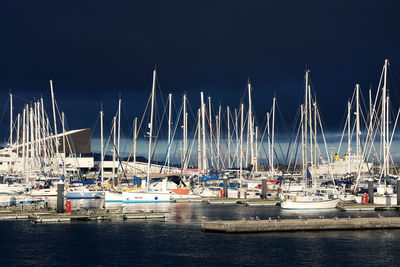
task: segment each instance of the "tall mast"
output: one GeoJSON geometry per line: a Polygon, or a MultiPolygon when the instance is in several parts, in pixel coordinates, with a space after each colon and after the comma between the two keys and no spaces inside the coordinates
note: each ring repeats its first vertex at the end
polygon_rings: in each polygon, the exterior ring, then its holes
{"type": "Polygon", "coordinates": [[[221,169],[220,151],[220,144],[221,126],[221,105],[219,105],[219,107],[217,119],[217,169],[221,169]]]}
{"type": "MultiPolygon", "coordinates": [[[[255,160],[254,165],[255,165],[254,170],[254,172],[257,172],[258,168],[258,143],[257,145],[258,141],[258,128],[256,125],[255,130],[255,149],[256,147],[255,154],[256,152],[255,156],[255,160]]],[[[253,177],[254,179],[254,175],[253,173],[253,177]]]]}
{"type": "Polygon", "coordinates": [[[121,97],[118,102],[118,132],[117,149],[117,156],[120,157],[120,140],[121,124],[121,97]]]}
{"type": "Polygon", "coordinates": [[[208,102],[209,114],[208,116],[209,120],[210,136],[210,151],[211,161],[211,165],[214,166],[214,159],[213,154],[214,156],[213,145],[213,135],[212,118],[211,100],[211,97],[208,97],[208,102]]]}
{"type": "Polygon", "coordinates": [[[235,107],[234,113],[235,111],[235,127],[236,143],[236,151],[237,155],[236,158],[236,162],[235,166],[237,167],[238,166],[238,162],[240,155],[241,157],[241,152],[239,150],[239,132],[238,115],[238,111],[235,107]]]}
{"type": "Polygon", "coordinates": [[[275,125],[275,107],[276,99],[274,96],[273,101],[273,108],[272,113],[273,111],[272,122],[272,127],[271,146],[271,154],[272,152],[271,159],[271,169],[273,174],[274,172],[274,135],[275,129],[274,131],[275,125]]]}
{"type": "Polygon", "coordinates": [[[23,144],[22,149],[23,167],[23,174],[25,177],[26,182],[28,182],[27,177],[25,172],[26,170],[26,159],[25,155],[26,151],[26,110],[24,107],[23,111],[22,126],[22,136],[23,134],[22,141],[23,144]]]}
{"type": "Polygon", "coordinates": [[[133,130],[134,128],[133,137],[133,142],[134,148],[133,153],[134,171],[134,175],[136,175],[136,156],[137,140],[137,117],[135,117],[134,121],[134,125],[133,130]]]}
{"type": "Polygon", "coordinates": [[[389,60],[385,59],[384,68],[384,82],[382,90],[382,130],[383,150],[383,173],[384,177],[386,177],[388,173],[387,172],[388,167],[387,164],[387,141],[386,137],[387,135],[386,129],[387,131],[387,113],[386,102],[387,94],[386,89],[387,83],[387,67],[388,61],[389,60]]]}
{"type": "Polygon", "coordinates": [[[183,97],[183,117],[182,115],[183,121],[183,125],[182,130],[183,134],[182,151],[182,164],[181,162],[182,171],[185,172],[184,168],[186,159],[187,149],[187,132],[186,134],[187,124],[186,119],[187,119],[186,96],[186,94],[184,94],[183,97]]]}
{"type": "Polygon", "coordinates": [[[317,163],[317,118],[317,109],[316,102],[315,100],[313,104],[314,108],[314,170],[313,181],[313,185],[315,188],[317,181],[316,173],[317,163]]]}
{"type": "Polygon", "coordinates": [[[17,147],[16,151],[17,155],[17,159],[19,156],[19,151],[20,135],[20,113],[18,113],[17,118],[17,130],[16,143],[17,147]]]}
{"type": "Polygon", "coordinates": [[[251,164],[254,164],[254,138],[253,133],[254,133],[253,129],[253,125],[252,104],[251,91],[252,89],[250,81],[248,81],[248,98],[249,104],[248,125],[248,129],[250,141],[250,150],[251,160],[251,164]]]}
{"type": "MultiPolygon", "coordinates": [[[[172,109],[172,96],[171,92],[168,96],[169,111],[168,112],[168,145],[171,147],[172,144],[170,144],[171,142],[171,131],[172,109]]],[[[167,157],[166,161],[167,161],[168,172],[170,172],[170,149],[168,146],[167,151],[167,157]]]]}
{"type": "Polygon", "coordinates": [[[228,151],[227,153],[228,155],[228,168],[231,168],[231,151],[230,147],[231,143],[230,126],[230,109],[228,105],[227,107],[227,123],[228,139],[228,145],[227,143],[228,149],[227,147],[228,151]]]}
{"type": "Polygon", "coordinates": [[[113,144],[112,148],[113,148],[112,167],[112,179],[114,179],[116,174],[115,172],[115,168],[116,152],[116,136],[117,118],[115,115],[113,118],[113,144]]]}
{"type": "Polygon", "coordinates": [[[348,169],[348,173],[351,173],[351,104],[349,100],[348,103],[348,114],[347,119],[348,137],[348,144],[347,153],[348,169]]]}
{"type": "Polygon", "coordinates": [[[197,132],[198,138],[198,156],[197,154],[198,162],[198,170],[199,174],[202,168],[201,165],[202,165],[201,150],[201,109],[198,109],[197,127],[198,134],[197,132]]]}
{"type": "Polygon", "coordinates": [[[101,134],[100,142],[101,154],[101,173],[100,171],[101,179],[101,183],[103,186],[104,180],[104,151],[103,132],[103,109],[101,106],[100,116],[101,134]]]}
{"type": "Polygon", "coordinates": [[[13,96],[11,92],[10,93],[10,122],[10,146],[14,145],[13,144],[13,135],[12,137],[13,129],[13,96]]]}
{"type": "Polygon", "coordinates": [[[151,111],[150,115],[149,132],[149,140],[148,155],[147,174],[146,188],[148,189],[149,187],[150,180],[150,176],[151,156],[151,147],[152,139],[153,123],[154,105],[155,97],[156,69],[154,69],[153,74],[152,92],[151,95],[151,111]]]}
{"type": "MultiPolygon", "coordinates": [[[[33,109],[31,105],[30,110],[30,120],[29,118],[30,126],[30,146],[31,144],[30,157],[32,163],[34,159],[34,141],[34,133],[33,116],[33,109]]],[[[32,167],[31,165],[30,168],[32,167]]]]}
{"type": "Polygon", "coordinates": [[[313,129],[312,108],[312,104],[311,89],[309,84],[308,86],[308,100],[309,114],[308,112],[309,118],[309,125],[310,139],[309,137],[310,143],[310,152],[309,150],[310,158],[310,163],[311,169],[313,166],[313,129]]]}
{"type": "Polygon", "coordinates": [[[304,112],[304,105],[302,105],[300,106],[301,112],[301,122],[302,140],[302,168],[303,182],[306,183],[306,164],[305,147],[305,134],[304,119],[305,119],[304,112]]]}
{"type": "Polygon", "coordinates": [[[270,114],[271,113],[267,112],[267,133],[268,139],[267,137],[268,143],[268,159],[269,165],[270,173],[271,177],[273,173],[272,161],[271,148],[271,143],[270,126],[270,114]]]}
{"type": "Polygon", "coordinates": [[[203,150],[202,148],[203,159],[202,166],[203,172],[205,172],[207,168],[206,143],[205,124],[205,110],[204,95],[202,91],[201,93],[201,103],[202,129],[202,140],[203,150]]]}
{"type": "Polygon", "coordinates": [[[52,105],[53,112],[54,130],[55,144],[56,152],[58,155],[58,145],[57,128],[56,118],[55,105],[55,101],[53,89],[53,83],[51,79],[50,82],[50,87],[51,91],[52,105]]]}
{"type": "Polygon", "coordinates": [[[361,151],[360,150],[360,116],[359,95],[359,84],[356,84],[356,132],[357,130],[356,139],[356,144],[357,160],[359,160],[361,151]]]}
{"type": "Polygon", "coordinates": [[[243,188],[244,182],[242,170],[243,166],[243,159],[242,155],[243,147],[243,137],[244,119],[244,105],[242,102],[241,107],[241,120],[240,139],[240,149],[239,153],[240,161],[239,165],[240,167],[240,197],[243,198],[244,198],[244,192],[243,188]]]}
{"type": "Polygon", "coordinates": [[[65,128],[65,116],[63,111],[62,113],[62,123],[63,139],[63,175],[65,178],[65,163],[66,151],[65,128]]]}
{"type": "Polygon", "coordinates": [[[303,114],[304,122],[303,120],[304,126],[304,136],[305,152],[304,150],[305,155],[304,159],[305,171],[304,177],[307,178],[308,158],[308,88],[309,70],[306,70],[305,81],[305,100],[303,110],[303,114]]]}
{"type": "Polygon", "coordinates": [[[41,114],[42,128],[43,142],[44,152],[45,150],[44,157],[44,162],[47,163],[47,151],[48,151],[47,147],[48,145],[46,137],[47,137],[46,128],[46,124],[44,114],[44,105],[43,98],[40,99],[41,110],[41,114]]]}

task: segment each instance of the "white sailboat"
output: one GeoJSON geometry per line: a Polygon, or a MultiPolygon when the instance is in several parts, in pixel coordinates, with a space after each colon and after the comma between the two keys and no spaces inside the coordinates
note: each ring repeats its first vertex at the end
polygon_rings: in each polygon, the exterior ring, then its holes
{"type": "Polygon", "coordinates": [[[122,193],[122,200],[124,204],[139,203],[150,203],[167,202],[171,202],[171,192],[166,190],[158,191],[152,191],[149,189],[150,179],[151,157],[152,147],[153,119],[154,111],[155,94],[156,78],[156,71],[154,68],[153,75],[153,79],[151,97],[151,109],[150,113],[149,134],[148,159],[147,168],[147,174],[146,189],[143,191],[126,191],[122,193]]]}
{"type": "Polygon", "coordinates": [[[305,84],[305,104],[301,106],[301,117],[302,139],[303,171],[304,191],[294,194],[285,196],[281,203],[281,209],[303,210],[334,209],[341,199],[332,199],[333,196],[317,194],[316,189],[316,158],[317,144],[316,133],[317,129],[316,118],[317,117],[316,102],[313,103],[314,119],[314,126],[313,128],[311,117],[312,119],[312,109],[311,104],[312,100],[310,87],[308,83],[309,77],[309,71],[306,69],[305,84]],[[312,181],[312,187],[307,189],[307,182],[309,174],[308,165],[308,156],[310,159],[310,165],[313,170],[312,181]],[[307,131],[308,127],[309,129],[310,136],[308,136],[307,131]],[[313,161],[313,155],[314,157],[314,164],[313,161]]]}

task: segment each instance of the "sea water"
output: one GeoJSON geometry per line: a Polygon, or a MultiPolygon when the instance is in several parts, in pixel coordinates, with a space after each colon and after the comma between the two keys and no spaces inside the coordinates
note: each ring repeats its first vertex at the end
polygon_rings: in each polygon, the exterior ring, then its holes
{"type": "Polygon", "coordinates": [[[170,266],[191,265],[228,266],[233,265],[299,265],[308,266],[331,265],[396,265],[400,259],[398,249],[400,238],[400,230],[329,231],[280,233],[236,234],[203,233],[200,226],[202,220],[247,220],[308,217],[326,217],[387,216],[398,216],[399,212],[362,212],[348,213],[337,210],[316,212],[291,212],[283,211],[278,207],[250,207],[235,205],[212,205],[204,203],[159,203],[155,204],[134,204],[126,207],[127,210],[158,211],[169,212],[165,220],[104,221],[40,224],[32,224],[27,221],[0,221],[0,251],[1,265],[6,266],[22,265],[67,266],[95,265],[100,266],[172,265],[170,266]]]}

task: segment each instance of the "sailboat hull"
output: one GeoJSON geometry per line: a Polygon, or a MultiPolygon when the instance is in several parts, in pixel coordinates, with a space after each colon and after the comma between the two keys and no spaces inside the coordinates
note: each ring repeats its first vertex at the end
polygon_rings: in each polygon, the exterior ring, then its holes
{"type": "Polygon", "coordinates": [[[330,200],[310,201],[296,201],[288,200],[282,201],[281,206],[282,209],[293,210],[311,210],[328,209],[332,209],[336,208],[337,205],[340,200],[338,199],[333,199],[335,200],[330,200]]]}
{"type": "Polygon", "coordinates": [[[122,195],[122,199],[124,204],[139,203],[157,203],[168,202],[172,202],[171,197],[171,193],[167,192],[123,192],[122,195]]]}

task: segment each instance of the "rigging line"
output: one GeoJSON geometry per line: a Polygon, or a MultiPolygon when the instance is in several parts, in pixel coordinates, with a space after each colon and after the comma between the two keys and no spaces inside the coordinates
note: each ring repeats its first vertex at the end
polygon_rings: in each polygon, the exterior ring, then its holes
{"type": "MultiPolygon", "coordinates": [[[[160,169],[160,173],[162,173],[163,167],[165,166],[168,155],[168,151],[169,151],[177,129],[177,125],[179,124],[180,117],[183,107],[183,103],[181,103],[181,104],[178,115],[177,116],[175,120],[175,121],[171,137],[170,141],[169,139],[168,142],[167,151],[166,151],[163,163],[160,169]]],[[[176,150],[173,155],[173,158],[175,155],[176,150]]]]}
{"type": "Polygon", "coordinates": [[[94,137],[94,133],[96,129],[100,116],[100,114],[98,114],[98,115],[91,129],[92,129],[91,136],[92,139],[94,137]]]}
{"type": "Polygon", "coordinates": [[[162,128],[163,119],[164,119],[167,109],[167,105],[164,106],[164,111],[160,121],[160,125],[157,131],[156,137],[153,150],[151,154],[151,158],[150,161],[153,158],[155,153],[157,144],[158,144],[158,140],[159,134],[162,128]]]}
{"type": "MultiPolygon", "coordinates": [[[[303,122],[302,118],[301,120],[300,118],[300,123],[298,125],[297,133],[294,141],[294,144],[297,144],[297,140],[301,126],[303,122]]],[[[293,158],[293,150],[292,152],[289,159],[288,163],[287,172],[288,172],[290,167],[292,156],[293,158]]],[[[299,118],[298,113],[299,115],[300,111],[298,108],[294,122],[298,122],[297,121],[299,118]]],[[[288,151],[291,150],[290,145],[288,148],[288,151]]],[[[297,149],[296,152],[297,154],[297,149]]]]}
{"type": "MultiPolygon", "coordinates": [[[[290,147],[292,143],[292,138],[290,138],[288,134],[289,132],[285,122],[284,119],[283,115],[280,109],[280,107],[278,101],[276,101],[276,105],[278,110],[278,114],[279,114],[284,127],[285,135],[286,139],[289,141],[287,152],[285,157],[284,164],[288,164],[287,163],[289,152],[290,147]]],[[[282,156],[284,156],[283,150],[281,149],[282,156]]],[[[298,110],[296,113],[297,117],[299,113],[299,111],[298,110]]],[[[280,147],[280,142],[279,145],[280,147]]]]}
{"type": "MultiPolygon", "coordinates": [[[[138,136],[143,122],[148,109],[149,104],[151,99],[151,93],[150,95],[147,102],[144,113],[143,113],[136,135],[135,139],[136,141],[138,136]]],[[[125,176],[125,173],[127,169],[128,164],[133,152],[134,148],[136,142],[134,143],[133,143],[127,160],[126,162],[125,171],[123,172],[123,176],[125,176]]],[[[136,166],[133,167],[136,168],[136,166]]]]}
{"type": "MultiPolygon", "coordinates": [[[[214,145],[214,149],[216,153],[218,152],[216,142],[215,140],[216,138],[214,131],[211,131],[212,135],[211,133],[212,138],[211,139],[214,145]]],[[[223,162],[225,163],[225,166],[227,166],[227,164],[224,153],[223,152],[221,149],[221,147],[218,147],[223,158],[223,162]]],[[[210,122],[210,121],[207,111],[205,111],[205,114],[208,122],[210,122]]],[[[221,160],[219,159],[217,159],[217,161],[221,160]]],[[[217,162],[217,167],[218,165],[218,164],[217,162]]]]}

